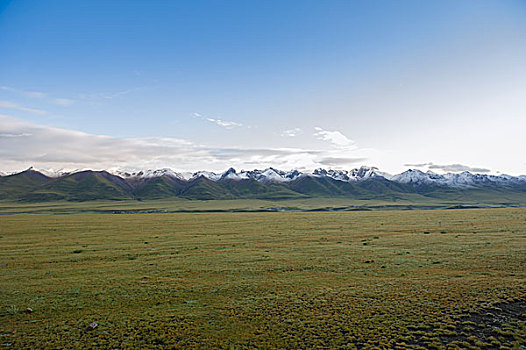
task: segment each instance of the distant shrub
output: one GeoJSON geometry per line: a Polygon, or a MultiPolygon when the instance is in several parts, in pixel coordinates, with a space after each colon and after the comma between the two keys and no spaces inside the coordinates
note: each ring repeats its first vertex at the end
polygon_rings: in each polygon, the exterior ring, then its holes
{"type": "Polygon", "coordinates": [[[83,250],[79,249],[75,249],[77,250],[73,250],[74,255],[75,254],[78,254],[83,252],[83,250]]]}

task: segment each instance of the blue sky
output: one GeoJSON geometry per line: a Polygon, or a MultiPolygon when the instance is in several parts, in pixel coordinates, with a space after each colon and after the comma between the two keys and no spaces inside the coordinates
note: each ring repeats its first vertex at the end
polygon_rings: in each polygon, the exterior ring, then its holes
{"type": "Polygon", "coordinates": [[[54,1],[0,1],[0,157],[5,171],[15,171],[31,165],[42,168],[170,167],[176,170],[223,170],[231,166],[247,169],[267,167],[312,169],[316,167],[347,169],[363,165],[376,166],[393,173],[421,164],[423,170],[456,164],[494,173],[526,174],[525,142],[526,116],[526,3],[522,1],[54,1]]]}

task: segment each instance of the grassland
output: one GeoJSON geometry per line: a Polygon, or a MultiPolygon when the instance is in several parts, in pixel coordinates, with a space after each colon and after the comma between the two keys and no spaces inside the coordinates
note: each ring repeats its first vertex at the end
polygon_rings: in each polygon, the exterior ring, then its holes
{"type": "Polygon", "coordinates": [[[237,212],[310,211],[341,211],[431,209],[468,207],[511,207],[526,206],[526,196],[519,194],[515,198],[504,201],[486,198],[482,198],[466,200],[462,197],[455,199],[449,198],[441,199],[408,194],[406,198],[361,200],[345,197],[323,197],[279,200],[245,199],[221,200],[190,200],[179,198],[140,201],[134,200],[99,200],[79,202],[69,201],[41,202],[32,203],[0,200],[0,214],[18,214],[25,213],[40,214],[115,213],[169,213],[192,212],[237,212]]]}
{"type": "Polygon", "coordinates": [[[501,209],[328,212],[125,214],[27,215],[0,216],[0,346],[6,348],[300,348],[524,348],[526,344],[526,208],[501,209]],[[91,332],[85,328],[95,320],[99,326],[91,332]],[[33,313],[23,312],[26,307],[33,308],[33,313]]]}

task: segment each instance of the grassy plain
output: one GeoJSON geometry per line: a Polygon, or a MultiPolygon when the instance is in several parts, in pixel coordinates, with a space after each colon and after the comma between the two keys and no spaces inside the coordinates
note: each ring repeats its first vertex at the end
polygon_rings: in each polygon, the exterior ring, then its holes
{"type": "Polygon", "coordinates": [[[398,348],[524,348],[526,344],[526,208],[499,209],[332,212],[129,214],[5,215],[0,217],[0,347],[13,348],[398,348]],[[90,332],[85,328],[95,320],[99,325],[90,332]],[[26,307],[33,308],[33,313],[23,312],[26,307]]]}
{"type": "Polygon", "coordinates": [[[412,194],[406,194],[404,198],[371,199],[363,200],[344,197],[324,197],[278,200],[246,199],[220,200],[190,200],[179,198],[140,201],[134,200],[98,200],[78,202],[70,201],[40,202],[32,203],[20,201],[14,201],[0,200],[0,214],[13,214],[28,213],[39,214],[112,213],[157,213],[202,212],[214,212],[301,211],[336,211],[430,209],[465,207],[511,207],[526,206],[526,197],[521,192],[504,198],[500,196],[498,200],[490,196],[483,196],[479,198],[472,194],[470,198],[449,196],[448,198],[435,198],[412,194]]]}

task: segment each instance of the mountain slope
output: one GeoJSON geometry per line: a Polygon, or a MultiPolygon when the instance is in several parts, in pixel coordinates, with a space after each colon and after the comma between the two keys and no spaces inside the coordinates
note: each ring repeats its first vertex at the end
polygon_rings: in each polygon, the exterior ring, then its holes
{"type": "Polygon", "coordinates": [[[226,199],[234,199],[235,197],[230,191],[219,184],[211,180],[204,176],[199,176],[198,178],[190,180],[185,188],[181,191],[179,195],[184,198],[189,199],[205,200],[226,199]]]}
{"type": "Polygon", "coordinates": [[[417,170],[410,170],[394,176],[380,172],[377,168],[362,167],[348,171],[317,169],[312,173],[303,173],[297,170],[287,172],[272,168],[237,172],[233,167],[222,173],[202,171],[192,174],[183,175],[168,169],[110,173],[106,171],[93,171],[89,170],[49,177],[31,168],[18,174],[4,176],[0,176],[0,200],[17,200],[35,202],[56,200],[83,201],[102,199],[108,200],[181,198],[203,200],[238,199],[288,199],[314,197],[339,197],[363,200],[375,199],[388,201],[437,199],[443,201],[453,201],[505,203],[510,205],[526,202],[526,176],[519,176],[474,174],[467,172],[441,175],[417,170]]]}
{"type": "Polygon", "coordinates": [[[104,199],[116,200],[131,199],[132,197],[130,191],[132,187],[121,178],[106,172],[82,171],[82,172],[71,174],[48,182],[37,189],[24,195],[21,199],[25,201],[67,200],[72,201],[82,201],[104,199]]]}
{"type": "Polygon", "coordinates": [[[307,175],[305,176],[301,176],[291,181],[288,185],[290,189],[296,192],[307,195],[312,196],[341,196],[346,193],[340,188],[334,184],[332,179],[324,177],[312,176],[307,175]]]}
{"type": "Polygon", "coordinates": [[[30,168],[17,174],[0,177],[0,199],[12,199],[16,200],[19,199],[26,194],[53,180],[52,179],[30,168]]]}
{"type": "Polygon", "coordinates": [[[147,178],[143,181],[140,180],[132,183],[134,188],[133,193],[135,198],[140,199],[158,199],[176,196],[179,195],[186,185],[186,181],[167,175],[163,175],[159,177],[153,177],[147,178]]]}
{"type": "Polygon", "coordinates": [[[237,198],[247,198],[270,199],[285,199],[300,198],[304,196],[288,188],[287,186],[280,183],[272,183],[264,184],[253,179],[245,179],[237,180],[229,179],[219,180],[219,184],[237,198]]]}

